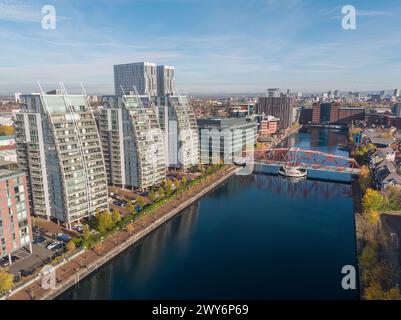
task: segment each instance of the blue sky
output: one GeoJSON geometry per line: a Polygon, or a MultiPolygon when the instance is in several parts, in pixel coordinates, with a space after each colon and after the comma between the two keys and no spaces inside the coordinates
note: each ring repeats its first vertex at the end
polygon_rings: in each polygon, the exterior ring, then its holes
{"type": "Polygon", "coordinates": [[[368,90],[393,89],[401,86],[401,2],[397,0],[247,0],[44,0],[0,0],[0,94],[37,91],[36,80],[40,81],[46,89],[51,88],[61,80],[73,91],[77,89],[81,80],[90,94],[113,93],[113,64],[141,61],[148,61],[176,66],[177,87],[183,92],[204,94],[262,92],[269,87],[289,88],[295,91],[313,92],[332,89],[347,90],[368,90]],[[43,30],[41,26],[41,7],[47,4],[55,5],[58,22],[55,30],[43,30]],[[353,5],[357,11],[357,30],[344,30],[341,26],[341,7],[347,4],[353,5]]]}

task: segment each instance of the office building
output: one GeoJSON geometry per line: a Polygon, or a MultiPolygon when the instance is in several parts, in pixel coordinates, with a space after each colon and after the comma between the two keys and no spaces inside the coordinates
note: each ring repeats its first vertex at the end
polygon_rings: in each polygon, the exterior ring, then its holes
{"type": "Polygon", "coordinates": [[[295,101],[293,97],[282,95],[278,89],[269,89],[268,92],[267,97],[259,97],[256,113],[270,115],[280,119],[280,129],[287,129],[292,126],[293,113],[292,109],[295,101]]]}
{"type": "Polygon", "coordinates": [[[118,96],[134,94],[156,96],[157,94],[157,75],[156,64],[149,62],[139,62],[137,63],[130,63],[126,64],[114,65],[114,78],[115,94],[118,96]],[[138,91],[136,93],[134,88],[138,91]]]}
{"type": "Polygon", "coordinates": [[[175,68],[172,66],[159,65],[158,67],[157,65],[157,96],[163,96],[174,95],[176,90],[175,87],[175,68]]]}
{"type": "Polygon", "coordinates": [[[29,206],[26,180],[24,172],[18,171],[12,171],[1,169],[0,172],[0,258],[8,257],[10,265],[12,261],[11,257],[14,252],[22,248],[27,247],[32,253],[32,248],[31,244],[32,238],[32,232],[29,206]]]}
{"type": "Polygon", "coordinates": [[[241,157],[243,151],[245,151],[248,145],[252,145],[256,144],[258,123],[255,121],[248,121],[244,118],[210,118],[208,119],[198,119],[197,124],[199,129],[200,145],[201,161],[203,164],[224,162],[225,163],[232,163],[236,157],[241,157]]]}
{"type": "Polygon", "coordinates": [[[400,89],[395,89],[394,92],[393,96],[397,98],[401,97],[400,96],[400,89]]]}
{"type": "Polygon", "coordinates": [[[15,115],[15,130],[18,160],[21,167],[27,174],[27,182],[31,210],[33,214],[49,219],[55,219],[69,226],[74,222],[95,214],[98,209],[102,211],[108,208],[107,180],[100,138],[92,111],[86,97],[82,95],[68,95],[63,89],[61,94],[35,94],[20,96],[24,103],[22,110],[15,115]]]}
{"type": "Polygon", "coordinates": [[[106,170],[109,183],[118,186],[135,188],[143,190],[160,183],[166,178],[166,161],[164,139],[158,120],[157,108],[153,106],[153,102],[148,96],[130,95],[125,95],[121,96],[107,96],[103,97],[104,108],[100,109],[99,122],[99,131],[100,131],[106,166],[106,170]]]}

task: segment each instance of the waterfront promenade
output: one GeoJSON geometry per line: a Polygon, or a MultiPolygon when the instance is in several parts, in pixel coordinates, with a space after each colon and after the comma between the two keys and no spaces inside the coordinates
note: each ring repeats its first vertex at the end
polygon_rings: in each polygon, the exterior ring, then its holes
{"type": "Polygon", "coordinates": [[[173,217],[188,206],[202,197],[225,181],[230,177],[235,174],[238,168],[231,166],[223,168],[203,181],[197,184],[183,194],[163,205],[132,223],[133,228],[130,232],[123,230],[118,231],[103,241],[100,250],[92,249],[80,252],[58,266],[55,266],[56,288],[52,289],[46,289],[42,287],[42,278],[38,277],[26,285],[18,288],[9,295],[8,299],[13,300],[44,300],[53,299],[66,290],[75,285],[85,277],[154,230],[165,222],[173,217]]]}

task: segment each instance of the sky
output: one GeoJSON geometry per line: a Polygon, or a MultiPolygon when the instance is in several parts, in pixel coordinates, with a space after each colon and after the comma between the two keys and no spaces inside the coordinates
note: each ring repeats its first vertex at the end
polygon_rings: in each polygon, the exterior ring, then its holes
{"type": "Polygon", "coordinates": [[[78,91],[82,81],[88,94],[110,94],[114,92],[113,75],[113,64],[146,61],[175,66],[177,87],[181,92],[193,94],[260,93],[271,87],[307,92],[317,92],[336,89],[347,91],[389,90],[401,87],[401,1],[395,0],[214,0],[0,0],[0,94],[12,94],[17,91],[25,93],[38,91],[37,80],[47,89],[55,88],[59,81],[63,81],[70,92],[78,91]],[[342,29],[343,15],[341,11],[344,5],[354,5],[357,14],[355,31],[342,29]],[[42,7],[50,4],[56,9],[56,29],[42,29],[42,7]]]}

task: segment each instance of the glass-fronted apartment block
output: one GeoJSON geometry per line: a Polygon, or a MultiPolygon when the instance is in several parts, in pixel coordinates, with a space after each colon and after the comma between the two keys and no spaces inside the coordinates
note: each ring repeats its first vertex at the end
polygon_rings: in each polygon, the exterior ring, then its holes
{"type": "Polygon", "coordinates": [[[12,263],[11,255],[16,251],[24,247],[28,248],[31,253],[32,249],[31,243],[32,239],[32,232],[29,206],[27,189],[25,173],[20,171],[13,171],[1,169],[0,172],[0,258],[8,257],[10,264],[12,263]]]}
{"type": "Polygon", "coordinates": [[[70,226],[71,223],[95,214],[97,209],[102,210],[108,209],[107,179],[101,143],[95,120],[86,96],[82,95],[52,94],[41,93],[20,96],[24,104],[21,111],[15,115],[15,130],[18,160],[21,167],[26,173],[27,177],[30,204],[33,214],[47,218],[53,218],[70,226]]]}
{"type": "Polygon", "coordinates": [[[114,65],[114,79],[115,93],[117,96],[121,96],[125,94],[129,95],[131,93],[143,95],[157,96],[157,85],[156,64],[149,62],[139,62],[137,63],[133,63],[114,65]],[[136,88],[137,92],[133,89],[136,88]]]}
{"type": "Polygon", "coordinates": [[[157,97],[157,103],[159,110],[159,121],[165,136],[165,147],[167,151],[166,156],[168,166],[173,167],[181,168],[185,170],[191,167],[199,164],[199,141],[198,128],[194,111],[187,97],[179,95],[157,97]]]}
{"type": "Polygon", "coordinates": [[[166,168],[164,138],[159,123],[156,110],[149,96],[129,95],[121,96],[107,96],[103,97],[104,107],[100,110],[99,129],[101,136],[103,147],[107,174],[109,183],[115,185],[124,187],[125,186],[145,190],[162,182],[166,177],[166,168]]]}

